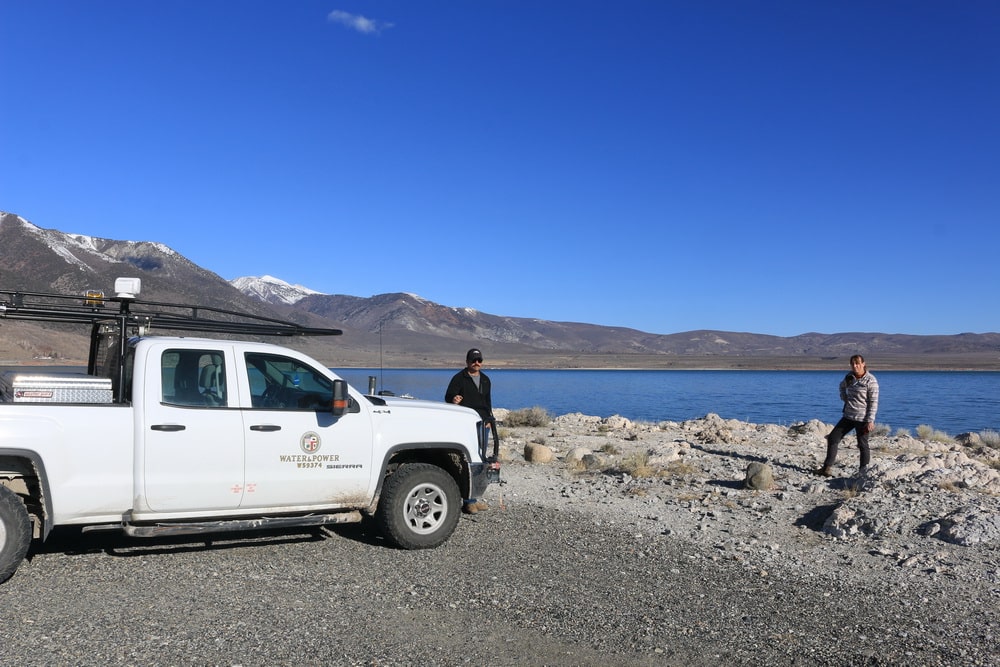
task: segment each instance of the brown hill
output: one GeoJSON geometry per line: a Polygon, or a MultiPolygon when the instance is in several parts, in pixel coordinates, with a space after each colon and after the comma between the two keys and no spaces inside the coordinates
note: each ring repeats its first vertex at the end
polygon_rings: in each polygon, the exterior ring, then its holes
{"type": "MultiPolygon", "coordinates": [[[[75,293],[93,289],[110,290],[116,276],[136,276],[143,280],[143,299],[188,303],[246,311],[317,326],[334,326],[345,330],[342,338],[294,340],[293,344],[333,367],[453,367],[461,361],[468,346],[483,347],[490,366],[550,368],[609,367],[656,368],[824,368],[845,366],[847,358],[856,351],[872,358],[874,368],[961,368],[1000,369],[1000,333],[936,336],[872,333],[812,333],[791,337],[725,331],[694,331],[663,335],[625,328],[494,315],[472,309],[443,306],[407,293],[380,294],[369,298],[303,292],[298,300],[266,301],[253,284],[256,279],[240,279],[241,290],[161,243],[118,241],[39,228],[15,214],[0,213],[0,290],[75,293]]],[[[76,362],[85,355],[84,331],[0,320],[0,364],[33,360],[76,362]]]]}

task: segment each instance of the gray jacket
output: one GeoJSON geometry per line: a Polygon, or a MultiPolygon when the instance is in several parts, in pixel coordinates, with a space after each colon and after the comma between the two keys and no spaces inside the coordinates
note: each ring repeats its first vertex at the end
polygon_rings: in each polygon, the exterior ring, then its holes
{"type": "Polygon", "coordinates": [[[844,403],[843,414],[845,418],[860,422],[870,422],[874,423],[878,407],[879,387],[877,380],[872,373],[868,372],[860,378],[855,378],[853,373],[848,373],[839,385],[840,397],[844,403]]]}

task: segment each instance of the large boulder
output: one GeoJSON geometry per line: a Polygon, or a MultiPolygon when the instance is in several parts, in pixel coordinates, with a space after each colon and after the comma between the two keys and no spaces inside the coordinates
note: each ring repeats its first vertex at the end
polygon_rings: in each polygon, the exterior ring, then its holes
{"type": "Polygon", "coordinates": [[[532,463],[550,463],[555,459],[555,455],[552,449],[542,444],[533,442],[525,444],[524,453],[525,461],[532,463]]]}
{"type": "Polygon", "coordinates": [[[754,461],[747,466],[745,484],[746,488],[765,491],[769,490],[773,487],[774,483],[773,471],[768,464],[754,461]]]}

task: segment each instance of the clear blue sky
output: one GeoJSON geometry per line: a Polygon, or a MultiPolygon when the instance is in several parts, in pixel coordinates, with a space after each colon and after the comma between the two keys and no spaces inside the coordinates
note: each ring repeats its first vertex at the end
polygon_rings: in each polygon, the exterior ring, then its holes
{"type": "Polygon", "coordinates": [[[554,1],[478,0],[467,2],[346,0],[278,2],[208,0],[57,2],[0,2],[0,207],[45,228],[116,239],[160,241],[225,278],[268,274],[324,292],[364,296],[406,290],[447,306],[470,307],[494,314],[632,327],[657,334],[708,328],[793,336],[805,332],[875,331],[925,334],[1000,331],[1000,3],[989,1],[554,1]]]}

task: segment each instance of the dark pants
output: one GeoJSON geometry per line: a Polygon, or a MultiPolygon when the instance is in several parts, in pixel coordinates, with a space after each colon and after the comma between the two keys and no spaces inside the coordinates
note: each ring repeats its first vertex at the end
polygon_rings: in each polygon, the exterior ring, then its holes
{"type": "Polygon", "coordinates": [[[870,461],[870,450],[868,440],[868,434],[865,430],[866,422],[841,418],[827,437],[827,453],[823,468],[831,468],[837,458],[839,442],[854,429],[856,434],[861,457],[860,464],[862,468],[867,467],[870,461]]]}

